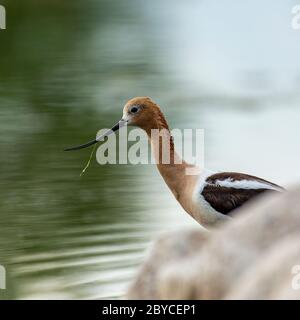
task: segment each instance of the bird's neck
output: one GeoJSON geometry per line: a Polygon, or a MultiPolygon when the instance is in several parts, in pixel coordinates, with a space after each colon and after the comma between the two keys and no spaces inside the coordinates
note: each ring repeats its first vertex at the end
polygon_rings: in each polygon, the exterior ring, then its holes
{"type": "Polygon", "coordinates": [[[160,113],[157,118],[155,122],[151,124],[151,128],[146,129],[147,134],[150,142],[153,155],[156,164],[160,173],[168,186],[177,199],[178,199],[184,187],[184,183],[186,179],[186,168],[190,166],[177,154],[175,150],[174,141],[170,131],[167,123],[162,113],[160,113]]]}

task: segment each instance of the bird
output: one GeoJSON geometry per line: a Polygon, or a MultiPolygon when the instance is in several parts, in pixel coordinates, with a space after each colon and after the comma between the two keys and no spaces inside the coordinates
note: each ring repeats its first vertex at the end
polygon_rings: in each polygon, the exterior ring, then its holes
{"type": "Polygon", "coordinates": [[[178,202],[187,213],[205,228],[209,229],[234,218],[235,211],[246,203],[259,195],[269,192],[283,192],[284,188],[276,184],[261,178],[247,174],[235,172],[224,172],[212,171],[205,168],[198,168],[196,165],[188,163],[181,158],[175,150],[174,141],[168,124],[160,106],[148,97],[135,97],[127,102],[123,109],[123,117],[113,127],[101,136],[85,144],[65,149],[65,151],[70,151],[82,149],[88,147],[97,143],[126,125],[139,127],[144,130],[147,134],[155,160],[158,169],[163,179],[178,202]],[[162,139],[154,139],[152,134],[153,130],[158,130],[163,132],[163,138],[169,142],[169,146],[168,150],[164,150],[162,139]],[[186,174],[187,169],[196,169],[197,174],[186,174]],[[167,164],[163,159],[166,153],[169,157],[169,161],[167,164]]]}

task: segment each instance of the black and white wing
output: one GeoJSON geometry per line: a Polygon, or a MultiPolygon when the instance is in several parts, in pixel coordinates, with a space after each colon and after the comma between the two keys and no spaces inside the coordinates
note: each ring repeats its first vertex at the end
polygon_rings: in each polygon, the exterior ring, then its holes
{"type": "Polygon", "coordinates": [[[278,185],[257,177],[245,174],[228,172],[214,174],[207,177],[204,183],[201,194],[206,202],[215,210],[225,215],[238,208],[251,199],[260,194],[267,192],[281,192],[285,190],[278,185]]]}

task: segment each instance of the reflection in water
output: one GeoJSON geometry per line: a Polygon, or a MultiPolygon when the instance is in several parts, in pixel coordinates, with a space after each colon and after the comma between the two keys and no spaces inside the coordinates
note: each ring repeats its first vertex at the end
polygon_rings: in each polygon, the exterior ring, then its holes
{"type": "MultiPolygon", "coordinates": [[[[290,183],[296,178],[292,172],[300,158],[299,151],[292,148],[298,133],[299,113],[294,95],[279,100],[221,96],[204,93],[200,80],[196,92],[183,85],[184,81],[193,80],[193,76],[183,79],[178,74],[178,65],[183,69],[186,61],[197,64],[194,51],[189,60],[188,47],[178,46],[180,23],[174,24],[174,30],[166,27],[165,10],[149,11],[149,6],[137,0],[122,2],[82,0],[71,3],[49,0],[38,6],[34,0],[2,3],[10,13],[8,29],[0,34],[1,59],[0,64],[0,145],[1,149],[0,216],[0,263],[8,268],[7,290],[0,294],[7,298],[117,298],[123,293],[152,240],[158,233],[184,225],[196,225],[178,206],[153,166],[110,165],[100,166],[94,162],[85,175],[78,178],[90,152],[62,153],[63,148],[93,139],[98,129],[109,126],[120,118],[122,104],[132,96],[149,95],[163,105],[173,127],[198,128],[199,124],[206,129],[206,165],[212,168],[239,170],[257,174],[279,183],[290,183]],[[248,146],[242,157],[236,155],[240,149],[245,147],[245,140],[248,146]],[[272,163],[261,161],[262,157],[277,160],[272,163]],[[277,169],[281,164],[286,170],[283,176],[277,169]],[[180,52],[187,54],[179,64],[180,52]],[[282,135],[276,134],[280,127],[282,135]],[[282,151],[278,158],[278,148],[282,151]]],[[[181,4],[173,7],[175,17],[182,12],[181,4]]],[[[161,5],[155,0],[155,7],[161,5]]]]}

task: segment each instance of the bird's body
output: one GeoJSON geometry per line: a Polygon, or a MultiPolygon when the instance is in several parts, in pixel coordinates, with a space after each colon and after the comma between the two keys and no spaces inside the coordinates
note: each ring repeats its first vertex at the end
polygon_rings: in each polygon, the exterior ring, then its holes
{"type": "MultiPolygon", "coordinates": [[[[230,172],[212,172],[187,163],[179,157],[175,150],[174,143],[166,120],[159,106],[149,98],[145,97],[138,97],[128,101],[124,108],[122,120],[105,134],[108,135],[117,130],[125,124],[137,126],[146,131],[158,169],[163,178],[171,191],[184,210],[189,214],[204,227],[211,227],[217,225],[221,222],[230,219],[232,212],[256,196],[266,192],[279,192],[284,190],[280,186],[260,178],[246,174],[230,172]],[[153,130],[160,130],[162,139],[154,139],[152,134],[153,130]],[[169,148],[165,149],[162,141],[163,139],[169,142],[169,148]],[[198,174],[187,174],[187,170],[193,169],[198,174]],[[165,155],[168,155],[169,163],[163,161],[165,155]]],[[[99,141],[103,136],[85,145],[69,149],[74,150],[88,146],[99,141]]]]}
{"type": "Polygon", "coordinates": [[[284,189],[274,184],[259,178],[245,174],[230,172],[219,172],[217,173],[202,169],[197,177],[188,175],[182,180],[185,180],[183,184],[175,194],[178,201],[187,212],[204,227],[211,227],[217,225],[221,222],[230,219],[234,210],[240,207],[256,196],[266,192],[278,192],[284,189]]]}

